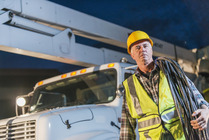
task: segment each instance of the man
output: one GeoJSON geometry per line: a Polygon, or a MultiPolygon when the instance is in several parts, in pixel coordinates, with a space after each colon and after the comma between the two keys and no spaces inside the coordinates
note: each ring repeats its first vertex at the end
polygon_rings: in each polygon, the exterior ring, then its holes
{"type": "MultiPolygon", "coordinates": [[[[127,51],[136,62],[138,67],[134,75],[131,76],[123,82],[125,92],[122,109],[122,119],[120,135],[121,140],[136,140],[135,128],[136,130],[136,124],[138,124],[138,129],[140,140],[149,139],[159,140],[160,139],[179,139],[184,140],[185,138],[182,126],[178,116],[176,112],[175,104],[172,97],[170,89],[168,83],[164,74],[160,69],[158,65],[153,61],[152,55],[153,51],[152,50],[153,42],[145,32],[141,31],[135,31],[130,34],[127,40],[127,51]]],[[[202,109],[196,110],[192,115],[198,119],[190,121],[193,127],[193,129],[197,129],[202,130],[206,129],[209,111],[209,104],[205,101],[201,95],[190,80],[188,79],[189,86],[192,88],[194,95],[202,109]]]]}

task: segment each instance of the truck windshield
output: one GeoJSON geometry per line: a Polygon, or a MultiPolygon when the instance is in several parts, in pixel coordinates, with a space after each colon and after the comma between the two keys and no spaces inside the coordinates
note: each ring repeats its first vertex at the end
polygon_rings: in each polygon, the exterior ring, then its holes
{"type": "Polygon", "coordinates": [[[34,91],[34,94],[31,101],[30,112],[40,111],[43,110],[50,109],[58,107],[69,106],[81,105],[90,104],[96,104],[107,103],[113,101],[115,97],[116,86],[117,82],[117,73],[115,69],[107,69],[109,70],[98,71],[86,74],[80,75],[62,80],[57,81],[38,88],[34,91]]]}

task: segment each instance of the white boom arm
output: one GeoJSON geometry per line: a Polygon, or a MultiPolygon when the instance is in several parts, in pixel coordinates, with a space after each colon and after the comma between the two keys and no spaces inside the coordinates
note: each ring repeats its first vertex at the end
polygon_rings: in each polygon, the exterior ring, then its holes
{"type": "MultiPolygon", "coordinates": [[[[80,36],[99,41],[119,47],[126,48],[126,41],[128,34],[132,32],[132,30],[125,28],[103,20],[85,14],[49,1],[35,0],[0,0],[0,9],[2,9],[0,17],[0,50],[30,56],[67,63],[85,66],[97,65],[110,62],[118,61],[123,57],[127,57],[129,61],[133,61],[128,54],[106,49],[105,48],[101,49],[80,44],[75,42],[75,35],[80,36]]],[[[195,73],[193,68],[196,64],[196,54],[190,51],[166,42],[151,37],[155,43],[154,44],[154,56],[166,56],[175,59],[177,57],[180,64],[186,72],[195,73]]]]}

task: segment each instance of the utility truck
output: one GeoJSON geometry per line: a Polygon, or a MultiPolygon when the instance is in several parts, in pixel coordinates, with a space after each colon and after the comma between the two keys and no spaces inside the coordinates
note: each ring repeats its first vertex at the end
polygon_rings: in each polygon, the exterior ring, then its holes
{"type": "Polygon", "coordinates": [[[110,63],[99,66],[87,68],[67,73],[41,81],[36,84],[33,91],[29,94],[17,97],[17,104],[16,108],[17,116],[13,118],[5,119],[0,121],[0,139],[3,140],[9,139],[34,140],[88,140],[115,140],[119,139],[121,114],[122,96],[123,94],[122,81],[135,71],[133,65],[125,63],[110,63]]]}

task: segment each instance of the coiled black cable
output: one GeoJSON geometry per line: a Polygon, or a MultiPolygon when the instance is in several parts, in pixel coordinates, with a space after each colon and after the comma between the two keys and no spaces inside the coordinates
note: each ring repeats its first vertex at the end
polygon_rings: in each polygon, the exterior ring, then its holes
{"type": "Polygon", "coordinates": [[[205,130],[201,131],[193,129],[190,123],[190,121],[194,119],[194,117],[192,117],[192,113],[196,110],[200,108],[195,97],[194,96],[193,91],[189,85],[188,82],[187,78],[185,74],[177,62],[176,62],[171,59],[163,57],[160,57],[155,60],[155,62],[159,67],[165,75],[167,79],[173,98],[178,115],[184,132],[185,138],[188,140],[208,140],[207,135],[205,130]]]}

